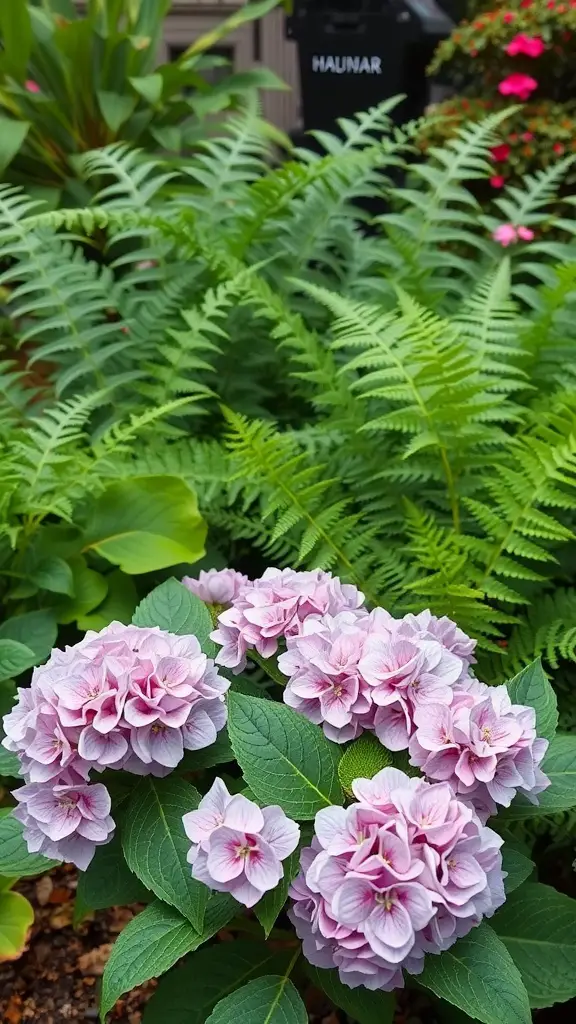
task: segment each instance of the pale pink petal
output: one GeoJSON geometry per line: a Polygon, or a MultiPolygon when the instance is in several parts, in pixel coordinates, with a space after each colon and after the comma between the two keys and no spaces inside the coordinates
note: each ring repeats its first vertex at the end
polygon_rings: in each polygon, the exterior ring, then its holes
{"type": "Polygon", "coordinates": [[[228,882],[242,874],[245,866],[246,858],[241,855],[241,851],[246,844],[246,837],[223,826],[211,835],[207,859],[207,868],[211,877],[218,882],[224,883],[228,882]]]}
{"type": "Polygon", "coordinates": [[[252,850],[246,859],[245,868],[245,876],[251,884],[262,892],[266,892],[275,887],[283,876],[283,871],[281,862],[267,842],[259,838],[256,848],[252,850]]]}
{"type": "Polygon", "coordinates": [[[229,828],[241,832],[252,834],[256,834],[260,833],[264,825],[264,818],[262,812],[258,806],[241,794],[237,794],[230,799],[225,811],[224,824],[229,828]]]}
{"type": "Polygon", "coordinates": [[[289,856],[297,848],[300,837],[300,828],[292,819],[288,818],[280,806],[273,805],[262,809],[264,824],[260,834],[271,847],[278,858],[282,860],[289,856]]]}

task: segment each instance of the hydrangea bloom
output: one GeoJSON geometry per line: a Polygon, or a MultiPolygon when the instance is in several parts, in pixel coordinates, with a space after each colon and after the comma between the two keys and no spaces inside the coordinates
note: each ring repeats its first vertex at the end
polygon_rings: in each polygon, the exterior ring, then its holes
{"type": "Polygon", "coordinates": [[[200,571],[198,578],[184,577],[181,582],[190,591],[207,604],[227,606],[233,603],[238,597],[243,587],[249,583],[248,577],[232,569],[221,570],[211,569],[207,571],[200,571]]]}
{"type": "Polygon", "coordinates": [[[481,815],[486,816],[496,813],[498,804],[509,806],[517,791],[523,792],[531,801],[551,783],[540,769],[549,742],[536,736],[536,715],[533,708],[512,704],[506,686],[489,687],[476,681],[456,688],[451,706],[435,704],[415,713],[416,731],[410,742],[411,763],[421,769],[428,778],[446,781],[451,784],[455,792],[472,801],[481,815]]]}
{"type": "MultiPolygon", "coordinates": [[[[34,671],[30,688],[19,690],[17,704],[4,720],[4,747],[18,753],[26,782],[44,787],[51,800],[58,786],[88,780],[90,770],[123,769],[139,774],[165,775],[180,762],[185,749],[197,750],[212,744],[227,720],[223,695],[230,684],[219,675],[213,663],[202,653],[196,637],[172,635],[157,628],[142,628],[114,622],[99,633],[90,631],[77,645],[53,652],[48,662],[34,671]]],[[[32,818],[36,800],[27,809],[32,818]]]]}
{"type": "Polygon", "coordinates": [[[301,855],[301,872],[289,890],[294,903],[289,915],[303,944],[303,953],[311,963],[323,968],[337,967],[341,981],[348,986],[390,990],[403,984],[402,968],[415,975],[423,969],[424,953],[440,953],[494,912],[505,900],[500,849],[502,838],[481,823],[472,808],[459,801],[448,784],[431,784],[408,776],[394,768],[385,768],[371,780],[359,779],[352,786],[358,802],[347,808],[331,807],[316,814],[314,841],[301,855]]]}
{"type": "Polygon", "coordinates": [[[282,861],[297,849],[300,833],[299,826],[286,816],[280,806],[270,806],[262,809],[241,794],[231,795],[223,781],[217,778],[197,809],[184,815],[182,820],[186,833],[192,844],[188,856],[194,878],[219,892],[229,892],[241,903],[248,907],[255,905],[266,891],[274,888],[283,876],[282,861]]]}
{"type": "Polygon", "coordinates": [[[216,662],[239,673],[246,667],[246,652],[253,648],[265,659],[277,653],[279,639],[297,634],[304,620],[313,615],[334,615],[343,610],[360,611],[364,598],[355,586],[340,583],[339,579],[321,570],[301,572],[268,568],[262,577],[242,588],[232,607],[219,615],[218,628],[210,635],[221,647],[216,662]]]}
{"type": "Polygon", "coordinates": [[[12,813],[24,826],[23,836],[31,853],[40,853],[51,859],[71,861],[84,871],[89,866],[97,846],[109,842],[114,832],[114,822],[110,815],[111,801],[106,787],[101,784],[86,784],[82,779],[74,781],[74,773],[66,773],[58,784],[28,784],[15,791],[14,795],[20,804],[12,813]]]}

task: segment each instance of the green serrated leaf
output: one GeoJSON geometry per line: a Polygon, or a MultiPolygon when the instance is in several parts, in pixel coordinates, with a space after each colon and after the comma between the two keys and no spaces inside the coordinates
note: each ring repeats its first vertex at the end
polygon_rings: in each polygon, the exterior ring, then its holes
{"type": "Polygon", "coordinates": [[[341,982],[337,970],[320,969],[306,962],[306,971],[310,978],[326,995],[334,1004],[345,1012],[351,1019],[359,1024],[391,1024],[394,1016],[395,1006],[395,999],[393,993],[371,991],[363,987],[352,989],[341,982]]]}
{"type": "Polygon", "coordinates": [[[35,665],[37,659],[34,651],[29,647],[15,640],[7,639],[0,639],[0,681],[7,680],[20,674],[35,665]]]}
{"type": "Polygon", "coordinates": [[[0,776],[15,778],[21,776],[20,761],[17,755],[0,745],[0,776]]]}
{"type": "Polygon", "coordinates": [[[195,635],[204,653],[211,657],[215,656],[216,646],[208,637],[213,628],[211,616],[205,604],[173,577],[154,589],[137,607],[132,620],[136,626],[158,626],[167,631],[181,635],[195,635]]]}
{"type": "Polygon", "coordinates": [[[300,846],[288,857],[283,862],[284,876],[275,888],[267,892],[254,907],[254,912],[264,930],[267,939],[273,927],[288,898],[288,891],[291,883],[298,873],[300,860],[300,846]]]}
{"type": "Polygon", "coordinates": [[[370,733],[365,733],[347,747],[339,763],[338,772],[340,782],[344,790],[348,795],[352,795],[352,783],[359,778],[371,779],[381,770],[392,765],[393,761],[392,754],[370,733]]]}
{"type": "Polygon", "coordinates": [[[556,695],[543,669],[540,657],[525,668],[506,684],[513,703],[531,706],[536,710],[537,735],[551,741],[555,735],[558,723],[558,711],[556,695]]]}
{"type": "Polygon", "coordinates": [[[240,1021],[244,1024],[308,1024],[308,1013],[296,989],[286,976],[270,975],[253,980],[219,1002],[208,1018],[206,1024],[236,1024],[240,1021]]]}
{"type": "Polygon", "coordinates": [[[159,779],[149,776],[141,780],[134,791],[124,815],[122,834],[122,844],[128,867],[158,897],[178,909],[190,922],[197,931],[201,930],[209,892],[208,888],[191,877],[191,869],[187,859],[190,843],[185,834],[181,816],[199,805],[200,795],[192,785],[175,775],[165,778],[159,779]]]}
{"type": "Polygon", "coordinates": [[[108,844],[98,847],[93,860],[85,872],[80,872],[77,890],[77,897],[84,907],[94,910],[104,909],[109,907],[127,905],[137,902],[148,902],[152,895],[129,868],[124,857],[120,836],[118,832],[108,844]]]}
{"type": "Polygon", "coordinates": [[[544,1008],[558,1002],[564,1002],[576,996],[576,901],[548,886],[538,883],[526,883],[509,897],[493,919],[493,927],[506,946],[521,975],[533,1008],[544,1008]]]}
{"type": "Polygon", "coordinates": [[[162,978],[156,991],[144,1010],[143,1024],[198,1024],[202,1024],[217,1002],[254,978],[266,974],[283,973],[290,958],[291,952],[275,952],[262,943],[237,939],[232,943],[221,943],[199,950],[186,958],[185,963],[162,978]],[[192,1006],[190,992],[195,993],[192,1006]]]}
{"type": "Polygon", "coordinates": [[[175,769],[178,773],[196,771],[217,765],[229,763],[235,759],[226,727],[218,735],[216,741],[208,747],[195,751],[185,751],[183,758],[175,769]]]}
{"type": "Polygon", "coordinates": [[[520,975],[505,946],[488,924],[484,922],[462,939],[458,940],[452,948],[438,955],[426,956],[424,970],[418,978],[419,982],[438,996],[453,1004],[473,1018],[486,1024],[532,1024],[528,996],[520,975]]]}
{"type": "Polygon", "coordinates": [[[301,715],[284,705],[231,691],[228,696],[229,716],[228,728],[231,744],[248,785],[259,801],[269,804],[279,804],[288,816],[301,820],[312,819],[320,808],[343,803],[343,795],[338,779],[339,748],[325,738],[319,729],[301,715]]]}
{"type": "Polygon", "coordinates": [[[12,617],[4,621],[0,626],[0,639],[9,639],[24,644],[33,651],[36,657],[35,664],[39,664],[48,658],[56,642],[58,628],[54,614],[48,610],[39,610],[12,617]]]}
{"type": "Polygon", "coordinates": [[[55,867],[58,862],[46,858],[39,854],[30,854],[22,837],[23,825],[11,814],[5,814],[0,819],[0,874],[9,877],[15,877],[32,876],[44,873],[55,867]]]}
{"type": "Polygon", "coordinates": [[[237,911],[239,905],[227,894],[215,894],[209,899],[202,932],[198,933],[178,911],[162,902],[156,901],[135,917],[122,932],[114,945],[103,975],[100,1012],[102,1023],[120,996],[153,977],[158,977],[170,968],[179,958],[196,949],[227,924],[237,911]]]}

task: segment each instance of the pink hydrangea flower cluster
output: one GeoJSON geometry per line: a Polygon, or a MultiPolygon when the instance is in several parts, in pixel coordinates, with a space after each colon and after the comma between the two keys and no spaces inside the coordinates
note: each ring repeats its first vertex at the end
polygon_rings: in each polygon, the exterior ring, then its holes
{"type": "Polygon", "coordinates": [[[190,592],[209,605],[227,606],[236,601],[241,591],[249,582],[248,577],[232,569],[221,570],[211,569],[207,571],[200,571],[198,578],[184,577],[181,582],[190,592]]]}
{"type": "Polygon", "coordinates": [[[501,854],[502,838],[481,823],[471,807],[459,800],[447,784],[431,784],[386,767],[371,780],[359,779],[352,785],[358,802],[347,808],[332,807],[317,813],[313,845],[302,852],[300,873],[289,891],[294,902],[289,915],[303,944],[303,953],[312,964],[322,968],[337,968],[342,982],[352,988],[360,986],[388,991],[403,985],[403,968],[413,975],[422,972],[425,953],[440,953],[494,912],[505,900],[501,854]]]}
{"type": "Polygon", "coordinates": [[[188,856],[194,878],[219,892],[228,892],[248,908],[254,906],[266,892],[276,887],[283,876],[282,861],[296,850],[300,836],[299,826],[286,816],[280,806],[271,806],[261,809],[242,794],[231,795],[223,781],[217,777],[210,790],[200,802],[198,809],[185,814],[182,819],[186,833],[192,844],[188,856]]]}
{"type": "Polygon", "coordinates": [[[427,612],[395,619],[383,609],[379,608],[360,617],[344,611],[334,616],[310,617],[302,625],[300,632],[286,639],[287,649],[278,659],[280,670],[289,677],[283,700],[323,727],[327,737],[339,743],[351,740],[365,729],[373,729],[383,744],[393,750],[405,749],[414,730],[414,710],[432,701],[451,704],[453,685],[466,675],[473,658],[474,643],[447,618],[439,619],[427,612]]]}
{"type": "Polygon", "coordinates": [[[512,704],[506,686],[490,687],[475,680],[470,680],[455,689],[452,703],[448,706],[437,703],[418,710],[415,715],[416,730],[409,744],[411,763],[420,768],[429,779],[448,781],[456,793],[473,803],[482,818],[497,813],[497,804],[508,807],[519,790],[536,804],[536,796],[551,784],[540,768],[549,742],[536,736],[536,714],[534,708],[512,704]]]}
{"type": "Polygon", "coordinates": [[[302,624],[309,616],[334,614],[349,609],[358,613],[365,597],[352,585],[342,584],[338,578],[320,570],[304,572],[287,569],[268,568],[262,577],[241,588],[231,608],[219,615],[218,627],[211,635],[213,640],[220,645],[221,649],[216,659],[217,663],[238,672],[245,668],[247,652],[252,649],[265,659],[275,654],[280,640],[298,633],[302,624]]]}
{"type": "MultiPolygon", "coordinates": [[[[113,622],[99,633],[89,631],[79,643],[62,651],[55,650],[46,664],[34,670],[30,688],[19,689],[17,705],[4,719],[4,747],[19,754],[22,772],[29,785],[16,794],[26,807],[26,830],[32,844],[40,841],[35,832],[35,813],[42,802],[55,802],[65,815],[74,799],[77,812],[67,814],[67,822],[77,821],[76,832],[84,845],[101,842],[100,831],[85,821],[108,821],[109,807],[104,814],[104,787],[86,785],[91,770],[122,769],[138,774],[165,775],[180,762],[186,749],[195,750],[211,745],[227,720],[224,695],[230,683],[220,676],[214,664],[202,652],[196,637],[171,634],[156,627],[145,628],[113,622]],[[84,813],[94,802],[101,819],[84,813]]],[[[43,828],[43,818],[37,818],[38,828],[57,844],[74,833],[64,833],[57,839],[43,828]]],[[[62,858],[68,857],[70,842],[62,844],[62,858]]]]}

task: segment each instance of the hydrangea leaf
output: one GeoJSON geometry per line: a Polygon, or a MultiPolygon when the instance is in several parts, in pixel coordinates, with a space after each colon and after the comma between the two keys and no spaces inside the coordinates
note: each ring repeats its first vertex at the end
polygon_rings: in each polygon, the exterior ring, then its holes
{"type": "Polygon", "coordinates": [[[537,796],[538,804],[532,804],[521,793],[516,797],[509,808],[502,809],[499,813],[499,820],[505,821],[521,820],[532,817],[552,814],[571,809],[576,805],[576,735],[568,734],[557,734],[551,743],[541,767],[551,782],[551,786],[537,796]]]}
{"type": "Polygon", "coordinates": [[[530,875],[534,869],[535,865],[529,858],[517,850],[513,848],[506,842],[502,848],[503,868],[507,873],[504,884],[507,895],[512,892],[520,886],[530,875]]]}
{"type": "Polygon", "coordinates": [[[371,779],[381,770],[392,765],[393,761],[392,754],[370,733],[365,733],[348,746],[339,763],[338,769],[339,779],[344,790],[348,795],[352,795],[352,783],[359,778],[371,779]]]}
{"type": "Polygon", "coordinates": [[[425,960],[424,972],[418,978],[419,983],[430,989],[433,993],[458,1007],[471,1017],[485,1024],[532,1024],[528,996],[519,972],[506,947],[490,926],[484,922],[448,950],[438,955],[428,955],[425,960]]]}
{"type": "Polygon", "coordinates": [[[10,877],[32,876],[44,873],[56,866],[58,862],[49,859],[39,854],[30,854],[22,836],[23,825],[9,812],[0,817],[0,874],[10,877]]]}
{"type": "Polygon", "coordinates": [[[135,917],[122,932],[114,945],[103,975],[100,1012],[102,1023],[120,996],[153,977],[159,977],[183,956],[196,949],[227,924],[237,911],[238,905],[228,894],[215,894],[210,897],[206,911],[203,929],[200,933],[175,909],[157,900],[135,917]]]}
{"type": "Polygon", "coordinates": [[[217,647],[208,637],[213,628],[211,616],[205,604],[201,600],[175,579],[171,578],[154,589],[137,607],[132,620],[136,626],[158,626],[167,631],[181,635],[194,635],[198,640],[205,654],[213,658],[217,647]]]}
{"type": "Polygon", "coordinates": [[[236,1024],[240,1021],[244,1024],[308,1024],[308,1013],[296,989],[286,976],[270,975],[253,980],[220,1001],[207,1019],[206,1024],[236,1024]]]}
{"type": "Polygon", "coordinates": [[[333,1003],[341,1009],[353,1020],[361,1024],[391,1024],[394,1016],[395,1006],[395,999],[393,993],[371,991],[363,987],[352,989],[341,982],[337,970],[320,969],[310,964],[306,964],[306,970],[310,978],[327,996],[333,1003]]]}
{"type": "Polygon", "coordinates": [[[228,696],[229,716],[228,730],[231,743],[246,782],[258,800],[266,804],[279,804],[288,816],[302,820],[312,819],[320,808],[343,803],[343,797],[338,777],[339,748],[325,738],[319,728],[285,705],[231,691],[228,696]]]}
{"type": "Polygon", "coordinates": [[[537,658],[506,684],[511,699],[514,704],[528,705],[536,710],[537,735],[551,741],[555,735],[558,723],[558,711],[556,695],[542,667],[541,659],[537,658]]]}
{"type": "Polygon", "coordinates": [[[118,832],[109,843],[97,848],[93,859],[86,872],[80,872],[77,890],[77,898],[84,907],[97,910],[119,905],[126,905],[138,902],[147,902],[153,897],[143,884],[129,868],[123,853],[120,836],[118,832]]]}
{"type": "Polygon", "coordinates": [[[197,931],[201,930],[209,892],[208,888],[191,878],[191,868],[186,858],[191,844],[184,831],[182,815],[198,806],[200,795],[194,787],[175,774],[163,779],[148,777],[142,779],[135,789],[125,812],[122,834],[122,841],[128,867],[158,897],[178,909],[190,922],[197,931]]]}
{"type": "Polygon", "coordinates": [[[533,1008],[541,1008],[550,1006],[557,1002],[564,1002],[576,996],[576,901],[548,886],[538,883],[526,883],[510,896],[494,918],[493,927],[507,948],[521,974],[533,1008]]]}

